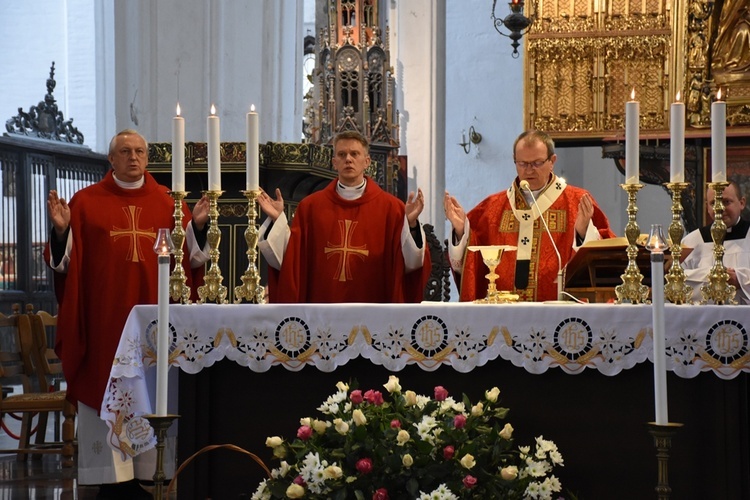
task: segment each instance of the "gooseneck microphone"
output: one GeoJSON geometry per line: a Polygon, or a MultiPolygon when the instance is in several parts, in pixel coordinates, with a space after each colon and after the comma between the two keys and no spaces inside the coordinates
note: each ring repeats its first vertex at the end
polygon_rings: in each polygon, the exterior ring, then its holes
{"type": "Polygon", "coordinates": [[[520,189],[529,193],[532,199],[534,204],[539,212],[541,220],[547,233],[558,259],[557,290],[557,302],[564,302],[563,283],[564,280],[563,275],[563,268],[561,256],[550,231],[542,212],[527,180],[521,180],[519,184],[520,189]]]}

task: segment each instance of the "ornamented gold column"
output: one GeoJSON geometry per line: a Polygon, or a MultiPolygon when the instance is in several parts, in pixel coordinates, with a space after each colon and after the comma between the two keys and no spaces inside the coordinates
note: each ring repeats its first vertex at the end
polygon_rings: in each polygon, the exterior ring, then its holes
{"type": "Polygon", "coordinates": [[[633,304],[647,303],[649,291],[648,287],[642,284],[643,275],[641,274],[636,261],[638,253],[638,249],[636,243],[637,239],[640,235],[640,230],[636,220],[636,216],[638,209],[636,203],[637,193],[644,185],[639,183],[637,184],[621,184],[622,189],[628,193],[628,205],[627,209],[628,217],[628,223],[626,224],[625,233],[629,244],[627,250],[628,260],[628,264],[625,271],[621,276],[623,284],[616,286],[615,290],[617,297],[617,303],[629,302],[633,304]]]}
{"type": "Polygon", "coordinates": [[[238,304],[245,300],[252,303],[262,303],[264,298],[264,291],[260,284],[260,277],[257,264],[258,251],[257,250],[257,245],[259,237],[259,231],[256,219],[257,215],[256,203],[260,190],[245,190],[241,193],[248,199],[247,212],[248,226],[244,233],[245,240],[247,244],[247,248],[246,253],[248,261],[248,266],[241,278],[243,284],[234,288],[235,297],[234,302],[238,304]]]}
{"type": "Polygon", "coordinates": [[[724,208],[722,200],[723,191],[730,184],[726,182],[710,182],[707,186],[715,192],[714,207],[714,221],[711,227],[711,234],[714,245],[713,251],[714,255],[714,263],[707,277],[708,283],[701,286],[702,304],[706,304],[710,299],[715,305],[736,304],[734,297],[737,289],[728,283],[729,276],[723,263],[724,249],[723,242],[726,235],[726,225],[722,219],[724,208]]]}
{"type": "Polygon", "coordinates": [[[681,220],[683,209],[681,202],[682,192],[687,188],[689,184],[685,182],[670,182],[665,184],[672,196],[672,221],[669,227],[668,232],[671,241],[670,250],[672,261],[669,272],[666,277],[665,294],[666,299],[675,304],[682,304],[691,303],[692,288],[685,283],[686,276],[680,262],[682,246],[681,248],[681,242],[684,232],[684,228],[681,220]]]}
{"type": "Polygon", "coordinates": [[[187,277],[182,263],[184,254],[183,250],[183,246],[185,238],[185,232],[182,225],[182,202],[188,193],[184,191],[171,191],[170,193],[174,200],[174,213],[173,215],[175,223],[171,236],[175,247],[174,254],[175,264],[170,279],[170,296],[173,301],[186,304],[190,303],[190,289],[186,284],[187,277]]]}
{"type": "Polygon", "coordinates": [[[204,285],[198,287],[199,303],[204,303],[208,301],[213,301],[219,303],[226,303],[227,291],[227,287],[222,284],[223,278],[218,263],[220,253],[218,248],[221,239],[221,235],[218,225],[218,199],[224,192],[220,190],[209,190],[202,193],[209,198],[209,227],[207,237],[210,248],[209,254],[211,263],[209,269],[204,278],[204,285]]]}

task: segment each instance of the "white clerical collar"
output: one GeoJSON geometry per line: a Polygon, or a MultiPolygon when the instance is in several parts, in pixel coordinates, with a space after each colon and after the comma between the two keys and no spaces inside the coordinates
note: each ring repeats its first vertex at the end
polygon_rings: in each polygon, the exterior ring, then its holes
{"type": "Polygon", "coordinates": [[[352,187],[347,186],[343,185],[339,180],[337,183],[336,190],[339,195],[343,198],[347,200],[355,200],[359,198],[364,194],[366,183],[366,179],[364,179],[360,185],[352,187]]]}
{"type": "Polygon", "coordinates": [[[145,180],[143,175],[138,181],[131,182],[127,182],[119,180],[113,173],[113,177],[116,184],[120,187],[124,189],[136,189],[141,188],[144,184],[145,180]]]}

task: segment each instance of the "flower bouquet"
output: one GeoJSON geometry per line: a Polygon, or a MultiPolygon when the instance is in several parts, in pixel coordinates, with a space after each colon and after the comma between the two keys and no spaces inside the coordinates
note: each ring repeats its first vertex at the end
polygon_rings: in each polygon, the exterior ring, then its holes
{"type": "Polygon", "coordinates": [[[416,498],[423,499],[480,498],[484,499],[519,498],[544,499],[561,490],[561,483],[551,472],[554,466],[563,466],[563,459],[553,442],[537,436],[535,446],[514,446],[512,425],[503,422],[509,410],[498,405],[499,388],[495,387],[485,392],[483,399],[473,405],[465,395],[462,401],[455,401],[442,386],[435,387],[433,398],[402,390],[398,377],[390,376],[386,384],[387,398],[378,390],[363,391],[339,381],[337,389],[318,409],[323,417],[303,417],[295,439],[291,442],[279,437],[270,437],[265,441],[281,464],[272,471],[272,477],[261,482],[252,498],[260,500],[283,498],[310,498],[376,500],[416,498]]]}

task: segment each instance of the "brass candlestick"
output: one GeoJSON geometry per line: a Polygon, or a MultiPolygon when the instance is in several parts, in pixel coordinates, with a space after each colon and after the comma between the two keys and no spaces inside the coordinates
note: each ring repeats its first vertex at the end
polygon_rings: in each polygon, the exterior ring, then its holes
{"type": "Polygon", "coordinates": [[[668,232],[671,241],[670,250],[672,261],[669,272],[666,277],[665,294],[666,299],[675,304],[682,304],[691,303],[692,288],[685,283],[686,276],[680,262],[682,248],[681,243],[684,232],[684,228],[681,220],[683,209],[681,202],[682,192],[690,185],[685,182],[670,182],[665,184],[672,196],[672,221],[669,227],[668,232]]]}
{"type": "Polygon", "coordinates": [[[218,263],[220,254],[219,245],[221,238],[221,233],[218,227],[218,199],[223,193],[223,191],[217,190],[209,190],[202,193],[209,198],[209,226],[207,237],[210,248],[209,254],[211,263],[209,269],[204,278],[204,285],[198,287],[199,303],[204,303],[208,301],[213,301],[219,303],[226,303],[227,292],[227,287],[222,284],[223,278],[218,263]]]}
{"type": "Polygon", "coordinates": [[[183,267],[183,246],[185,238],[185,232],[182,225],[182,202],[188,193],[184,191],[173,191],[169,193],[174,199],[174,213],[173,215],[175,223],[171,236],[175,247],[174,254],[175,264],[170,279],[170,296],[173,301],[186,304],[190,302],[190,289],[186,284],[187,279],[185,271],[183,267]]]}
{"type": "Polygon", "coordinates": [[[668,467],[669,453],[672,438],[683,424],[670,422],[665,425],[660,425],[653,422],[648,422],[649,432],[654,438],[654,443],[657,450],[658,481],[655,490],[658,496],[658,500],[668,500],[670,496],[671,490],[668,480],[668,467]]]}
{"type": "Polygon", "coordinates": [[[643,186],[643,184],[621,184],[622,189],[628,193],[628,205],[627,209],[628,217],[628,223],[626,224],[625,233],[629,244],[627,250],[628,260],[628,264],[625,271],[621,276],[623,284],[616,286],[615,289],[618,304],[628,301],[633,304],[644,303],[648,303],[648,297],[649,291],[648,287],[642,284],[643,275],[641,274],[636,261],[638,253],[636,242],[640,234],[640,230],[636,220],[636,216],[638,209],[636,203],[637,193],[643,186]]]}
{"type": "Polygon", "coordinates": [[[164,491],[163,487],[166,477],[164,470],[164,454],[166,434],[175,419],[179,418],[179,415],[164,415],[162,416],[150,414],[144,416],[149,422],[154,431],[156,438],[156,469],[153,477],[154,483],[153,497],[157,500],[162,500],[164,497],[164,491]]]}
{"type": "Polygon", "coordinates": [[[729,276],[723,263],[724,249],[723,242],[726,235],[726,225],[722,220],[724,208],[722,200],[723,190],[730,184],[726,182],[710,182],[707,186],[715,192],[714,207],[714,219],[711,229],[711,234],[714,245],[713,251],[714,255],[714,263],[707,277],[708,283],[701,286],[701,292],[703,299],[700,303],[705,304],[710,300],[716,305],[731,304],[736,304],[734,297],[737,289],[728,283],[729,276]]]}
{"type": "Polygon", "coordinates": [[[235,297],[234,302],[238,304],[244,299],[252,303],[262,303],[263,299],[263,287],[260,286],[260,276],[256,262],[258,253],[257,246],[259,235],[258,226],[256,222],[257,213],[256,206],[257,198],[260,192],[259,190],[246,190],[241,193],[248,199],[247,212],[248,226],[244,233],[245,240],[247,244],[247,248],[246,253],[248,261],[248,266],[241,278],[243,284],[234,288],[235,297]]]}

